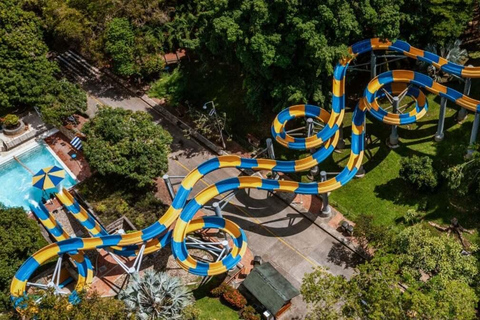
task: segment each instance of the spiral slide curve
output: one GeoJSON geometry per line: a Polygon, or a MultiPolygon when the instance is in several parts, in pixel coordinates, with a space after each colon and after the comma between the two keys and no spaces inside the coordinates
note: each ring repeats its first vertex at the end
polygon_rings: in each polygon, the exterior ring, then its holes
{"type": "MultiPolygon", "coordinates": [[[[194,274],[203,276],[220,274],[234,267],[241,259],[246,249],[247,243],[245,234],[236,224],[227,219],[209,216],[198,219],[193,219],[196,212],[210,200],[220,194],[234,190],[250,188],[272,191],[292,192],[302,194],[315,194],[328,192],[339,188],[352,179],[362,163],[364,151],[365,117],[367,111],[382,122],[393,125],[400,125],[412,123],[421,118],[428,109],[427,101],[421,89],[446,98],[462,107],[472,111],[480,111],[480,102],[435,82],[427,76],[411,71],[400,70],[386,72],[373,79],[368,85],[353,114],[350,158],[345,168],[336,176],[326,181],[315,183],[303,183],[288,181],[278,181],[249,176],[225,179],[207,187],[187,202],[193,186],[205,175],[220,168],[236,167],[240,169],[269,170],[288,173],[307,170],[323,161],[333,152],[339,139],[339,129],[342,124],[345,110],[345,84],[348,65],[358,55],[375,50],[391,50],[430,64],[448,73],[467,78],[480,78],[480,68],[456,65],[434,54],[413,47],[403,41],[390,42],[377,39],[359,41],[349,48],[350,56],[343,59],[336,65],[333,76],[333,90],[331,113],[316,106],[308,105],[296,105],[281,111],[276,117],[272,126],[272,133],[276,141],[286,147],[297,150],[318,148],[313,154],[304,159],[293,161],[281,161],[266,159],[252,159],[229,155],[213,158],[203,163],[189,173],[182,182],[170,208],[158,221],[145,229],[131,234],[67,239],[47,246],[36,253],[21,266],[11,283],[12,298],[16,299],[24,294],[27,281],[36,268],[49,259],[57,255],[65,253],[74,254],[82,251],[115,246],[122,247],[147,243],[148,253],[157,250],[171,242],[173,255],[183,268],[194,274]],[[233,240],[233,250],[221,261],[210,263],[198,261],[189,255],[184,241],[187,233],[204,228],[217,228],[230,234],[233,240]],[[407,94],[415,100],[415,109],[407,114],[395,114],[387,112],[379,106],[376,100],[384,94],[382,88],[392,93],[397,93],[407,89],[407,94]],[[299,117],[312,117],[325,123],[325,128],[313,136],[306,138],[292,137],[286,133],[285,126],[288,121],[299,117]],[[174,224],[173,233],[168,229],[174,224]]],[[[87,285],[87,279],[80,279],[77,284],[77,289],[87,285]]]]}

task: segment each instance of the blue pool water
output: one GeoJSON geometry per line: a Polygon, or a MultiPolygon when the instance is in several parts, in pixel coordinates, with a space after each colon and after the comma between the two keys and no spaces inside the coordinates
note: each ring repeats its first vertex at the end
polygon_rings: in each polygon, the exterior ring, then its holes
{"type": "MultiPolygon", "coordinates": [[[[32,201],[39,202],[44,194],[40,189],[32,187],[32,175],[15,160],[13,159],[0,165],[0,202],[9,207],[23,207],[29,211],[29,205],[32,201]]],[[[43,168],[55,165],[64,168],[60,162],[56,160],[47,148],[45,144],[41,144],[28,151],[16,157],[34,173],[43,168]]],[[[57,189],[62,187],[69,188],[77,183],[66,171],[65,178],[57,187],[57,189]]]]}

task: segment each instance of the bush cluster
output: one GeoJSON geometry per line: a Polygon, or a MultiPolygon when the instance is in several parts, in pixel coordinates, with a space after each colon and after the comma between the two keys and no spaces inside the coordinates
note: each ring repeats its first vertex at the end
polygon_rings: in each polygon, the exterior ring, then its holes
{"type": "Polygon", "coordinates": [[[6,118],[3,118],[3,124],[8,128],[15,127],[19,122],[19,117],[13,114],[9,114],[4,117],[6,118]]]}
{"type": "Polygon", "coordinates": [[[245,297],[236,289],[231,289],[233,290],[228,290],[222,295],[225,300],[226,301],[231,305],[236,308],[241,309],[245,307],[247,303],[247,301],[245,297]]]}
{"type": "Polygon", "coordinates": [[[438,174],[432,165],[433,162],[431,158],[427,156],[421,157],[415,156],[410,157],[401,159],[401,163],[400,176],[406,181],[420,191],[433,191],[437,187],[438,183],[438,174]]]}
{"type": "Polygon", "coordinates": [[[247,302],[246,298],[239,292],[239,290],[234,288],[230,286],[225,283],[222,283],[221,285],[211,290],[211,294],[215,297],[221,297],[228,303],[232,306],[238,309],[242,309],[246,306],[247,302]]]}
{"type": "Polygon", "coordinates": [[[213,297],[220,297],[226,292],[230,290],[233,290],[233,288],[228,285],[227,284],[223,282],[217,287],[216,287],[210,291],[213,297]]]}
{"type": "Polygon", "coordinates": [[[240,315],[241,319],[246,320],[260,320],[261,318],[260,316],[255,310],[252,306],[247,306],[240,311],[240,315]]]}

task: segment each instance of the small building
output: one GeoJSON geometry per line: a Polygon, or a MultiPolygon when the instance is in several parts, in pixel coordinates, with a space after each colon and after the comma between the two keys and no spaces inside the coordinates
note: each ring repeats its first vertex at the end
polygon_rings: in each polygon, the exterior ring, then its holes
{"type": "Polygon", "coordinates": [[[243,283],[245,289],[272,314],[278,317],[291,306],[291,299],[300,294],[298,290],[282,275],[268,262],[255,267],[246,278],[243,283]]]}

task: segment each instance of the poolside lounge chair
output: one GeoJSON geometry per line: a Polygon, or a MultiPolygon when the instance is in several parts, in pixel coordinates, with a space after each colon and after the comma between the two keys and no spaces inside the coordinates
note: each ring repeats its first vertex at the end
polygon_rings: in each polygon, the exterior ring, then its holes
{"type": "Polygon", "coordinates": [[[81,150],[82,148],[82,142],[78,137],[74,137],[71,141],[70,143],[72,146],[73,147],[77,150],[81,150]]]}

